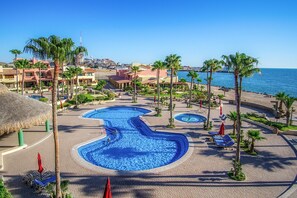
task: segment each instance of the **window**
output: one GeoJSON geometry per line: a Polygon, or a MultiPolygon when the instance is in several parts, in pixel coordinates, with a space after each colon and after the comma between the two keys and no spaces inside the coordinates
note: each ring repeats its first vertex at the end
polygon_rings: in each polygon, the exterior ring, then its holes
{"type": "Polygon", "coordinates": [[[34,76],[32,72],[28,72],[30,73],[26,73],[26,77],[30,77],[34,76]]]}

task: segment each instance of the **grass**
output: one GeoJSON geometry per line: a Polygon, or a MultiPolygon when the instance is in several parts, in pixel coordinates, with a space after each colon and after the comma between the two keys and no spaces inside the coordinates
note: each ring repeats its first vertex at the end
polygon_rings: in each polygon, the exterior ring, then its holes
{"type": "Polygon", "coordinates": [[[244,117],[253,121],[259,122],[269,126],[275,127],[282,131],[295,130],[297,130],[297,126],[295,125],[285,126],[287,125],[283,123],[270,121],[265,118],[259,116],[255,114],[245,114],[244,117]]]}

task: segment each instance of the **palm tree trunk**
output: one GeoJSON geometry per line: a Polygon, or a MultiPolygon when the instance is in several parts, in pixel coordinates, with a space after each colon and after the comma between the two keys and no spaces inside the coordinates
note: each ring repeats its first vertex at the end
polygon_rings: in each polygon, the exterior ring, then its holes
{"type": "Polygon", "coordinates": [[[235,119],[233,126],[233,135],[235,135],[236,124],[236,120],[235,119]]]}
{"type": "MultiPolygon", "coordinates": [[[[239,96],[241,99],[242,93],[242,77],[239,77],[239,96]]],[[[241,106],[241,100],[238,102],[240,102],[239,106],[241,106]]]]}
{"type": "Polygon", "coordinates": [[[25,73],[23,68],[22,81],[22,95],[24,95],[24,78],[25,74],[24,76],[25,73]]]}
{"type": "Polygon", "coordinates": [[[136,103],[137,102],[136,97],[136,71],[134,74],[134,95],[133,102],[136,103]]]}
{"type": "Polygon", "coordinates": [[[78,74],[76,74],[76,84],[75,97],[75,103],[77,107],[78,104],[77,96],[78,90],[78,74]]]}
{"type": "Polygon", "coordinates": [[[210,114],[211,100],[211,84],[212,74],[212,70],[210,70],[210,76],[208,82],[209,82],[208,85],[209,86],[208,91],[208,109],[207,124],[207,129],[209,128],[210,120],[210,114]]]}
{"type": "Polygon", "coordinates": [[[41,67],[39,67],[39,91],[41,96],[42,96],[41,83],[41,67]]]}
{"type": "Polygon", "coordinates": [[[173,127],[173,75],[174,71],[171,67],[170,82],[170,102],[169,106],[170,114],[170,118],[169,123],[170,127],[173,127]]]}
{"type": "Polygon", "coordinates": [[[290,110],[288,109],[286,113],[286,126],[289,126],[290,118],[290,110]]]}
{"type": "Polygon", "coordinates": [[[250,150],[251,153],[255,152],[254,151],[254,141],[256,140],[252,139],[250,150]]]}
{"type": "MultiPolygon", "coordinates": [[[[236,159],[235,157],[236,162],[240,163],[240,145],[241,139],[240,132],[241,124],[240,107],[240,99],[238,83],[238,71],[235,71],[235,99],[236,103],[237,121],[236,127],[237,135],[237,140],[236,155],[236,159]]],[[[235,174],[237,177],[238,172],[236,169],[235,174]]]]}
{"type": "Polygon", "coordinates": [[[188,105],[189,109],[191,106],[192,92],[193,82],[194,80],[192,76],[191,80],[190,91],[190,95],[188,105]]]}
{"type": "Polygon", "coordinates": [[[160,86],[159,82],[160,74],[160,69],[158,69],[157,72],[157,88],[158,100],[157,104],[158,102],[157,107],[158,105],[158,110],[157,115],[159,115],[160,109],[160,86]]]}
{"type": "Polygon", "coordinates": [[[19,78],[18,69],[16,66],[16,83],[17,89],[17,93],[19,93],[19,78]]]}
{"type": "Polygon", "coordinates": [[[58,85],[59,67],[59,63],[55,61],[54,76],[53,86],[52,93],[52,110],[53,128],[54,139],[55,151],[55,164],[56,182],[56,197],[59,198],[61,197],[60,178],[60,165],[59,146],[58,128],[57,119],[57,89],[58,85]]]}

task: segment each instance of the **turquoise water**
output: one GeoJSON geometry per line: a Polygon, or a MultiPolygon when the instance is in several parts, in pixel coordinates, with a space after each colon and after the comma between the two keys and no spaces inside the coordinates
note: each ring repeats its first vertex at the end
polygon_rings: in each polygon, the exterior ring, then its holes
{"type": "Polygon", "coordinates": [[[203,122],[207,119],[205,117],[200,115],[188,113],[182,113],[184,114],[179,114],[175,116],[175,118],[176,120],[188,123],[198,123],[203,122]]]}
{"type": "Polygon", "coordinates": [[[114,170],[131,171],[146,170],[163,166],[171,163],[179,159],[187,152],[189,143],[186,137],[181,134],[177,134],[157,132],[154,132],[138,117],[151,111],[145,109],[132,107],[121,107],[111,107],[92,111],[84,115],[85,118],[99,119],[103,119],[107,133],[107,137],[83,146],[79,147],[78,151],[81,157],[87,161],[95,165],[114,170]]]}
{"type": "MultiPolygon", "coordinates": [[[[265,93],[273,95],[281,91],[283,91],[292,96],[297,98],[297,69],[269,69],[261,69],[261,74],[256,74],[249,78],[243,79],[243,90],[259,93],[265,93]]],[[[230,88],[234,88],[234,78],[233,74],[229,73],[214,73],[213,78],[212,85],[217,86],[222,86],[230,88]]],[[[187,77],[188,71],[181,71],[177,73],[179,78],[185,78],[188,82],[191,79],[187,77]]],[[[203,81],[202,84],[206,84],[206,73],[199,73],[200,77],[203,81]]]]}

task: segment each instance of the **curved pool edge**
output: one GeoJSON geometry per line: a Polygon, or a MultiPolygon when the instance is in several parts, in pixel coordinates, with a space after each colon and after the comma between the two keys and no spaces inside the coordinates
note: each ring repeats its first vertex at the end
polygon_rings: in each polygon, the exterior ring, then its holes
{"type": "MultiPolygon", "coordinates": [[[[186,137],[189,144],[188,149],[182,157],[175,161],[169,164],[159,167],[151,169],[146,170],[134,171],[123,171],[105,168],[100,166],[97,166],[87,161],[83,158],[80,155],[78,149],[83,146],[91,143],[97,141],[106,137],[106,134],[103,134],[98,137],[94,138],[91,139],[81,143],[74,145],[71,150],[71,155],[75,162],[81,166],[87,169],[97,172],[102,172],[110,174],[121,175],[141,174],[152,173],[157,173],[165,171],[176,167],[180,165],[190,158],[194,150],[193,143],[193,141],[190,135],[181,133],[177,133],[172,131],[159,131],[161,130],[155,132],[170,133],[183,135],[186,137]]],[[[93,120],[100,121],[100,124],[104,124],[103,120],[101,119],[84,118],[83,115],[84,115],[88,113],[97,109],[101,109],[108,108],[110,107],[101,107],[82,113],[79,117],[79,118],[84,119],[88,119],[93,120]]],[[[120,105],[116,107],[135,107],[145,109],[149,111],[151,111],[144,115],[149,115],[155,112],[150,109],[142,107],[134,106],[133,106],[120,105]]],[[[139,116],[140,119],[153,131],[151,127],[146,120],[143,119],[143,116],[139,116]]]]}
{"type": "MultiPolygon", "coordinates": [[[[201,125],[199,124],[203,125],[203,122],[189,123],[181,121],[176,119],[175,117],[181,114],[184,114],[188,112],[186,112],[179,112],[181,113],[177,113],[173,115],[175,123],[176,122],[182,124],[198,125],[201,125]]],[[[187,113],[190,114],[198,115],[201,116],[206,117],[204,115],[196,113],[189,112],[187,113]]]]}

